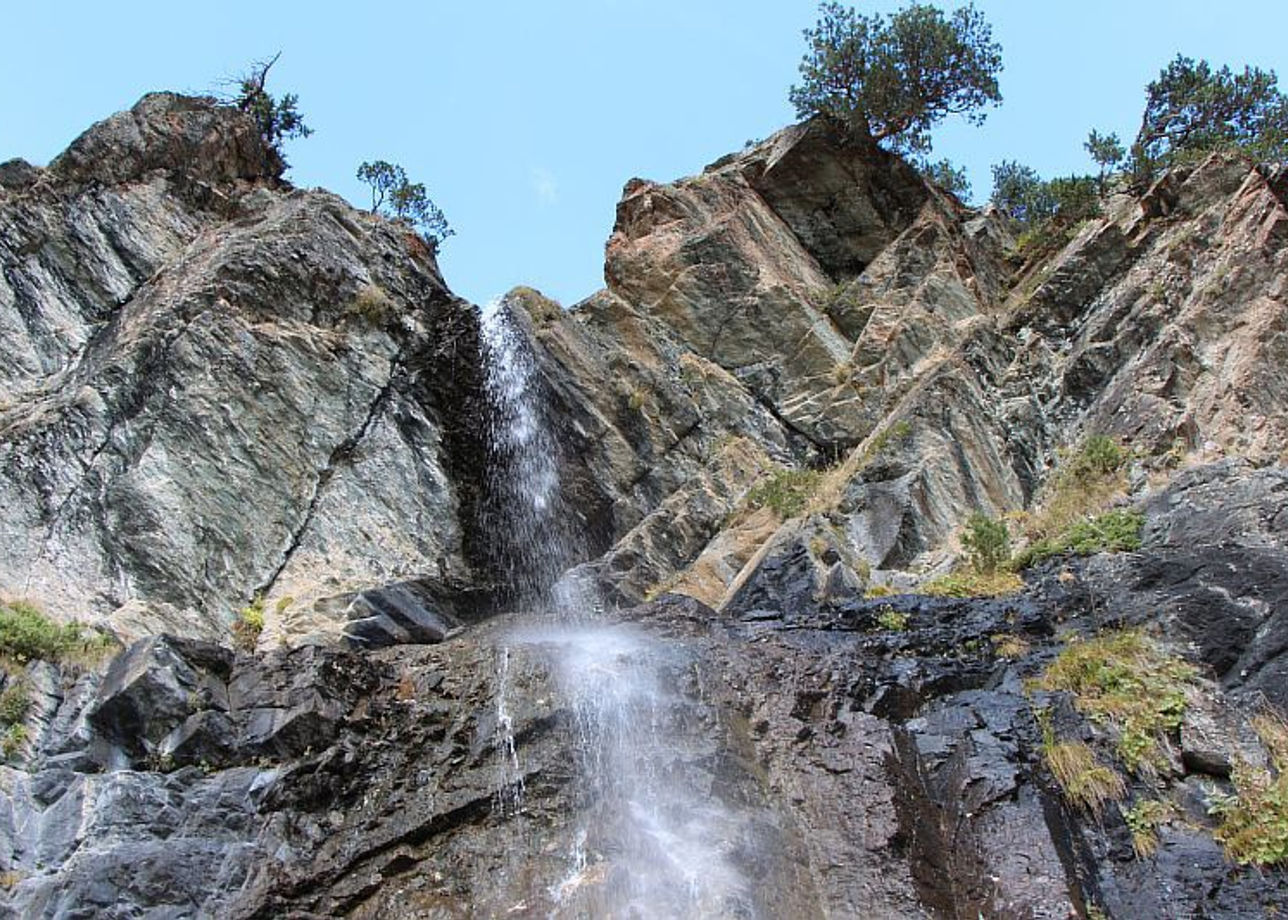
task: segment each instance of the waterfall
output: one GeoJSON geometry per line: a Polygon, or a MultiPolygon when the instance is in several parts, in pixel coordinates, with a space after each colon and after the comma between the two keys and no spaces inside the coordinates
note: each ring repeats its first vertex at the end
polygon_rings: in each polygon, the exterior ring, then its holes
{"type": "Polygon", "coordinates": [[[497,740],[499,804],[504,815],[522,809],[522,746],[515,744],[509,714],[512,658],[518,648],[548,663],[564,709],[571,714],[577,789],[577,814],[570,816],[564,873],[534,895],[557,918],[696,918],[753,916],[747,882],[730,859],[733,850],[747,845],[748,828],[711,793],[709,765],[716,755],[710,711],[695,699],[695,663],[682,643],[660,640],[636,625],[612,622],[586,587],[558,576],[577,559],[577,540],[566,524],[573,519],[561,490],[561,448],[549,425],[536,356],[516,317],[504,301],[491,305],[482,316],[492,443],[488,532],[499,540],[495,556],[521,614],[498,652],[497,740]]]}
{"type": "Polygon", "coordinates": [[[484,531],[492,542],[492,557],[506,588],[516,600],[529,606],[548,604],[550,588],[576,554],[567,528],[569,519],[559,477],[560,448],[545,417],[545,406],[534,353],[505,300],[491,303],[482,313],[481,336],[486,368],[485,377],[491,457],[486,476],[489,493],[484,504],[484,531]]]}

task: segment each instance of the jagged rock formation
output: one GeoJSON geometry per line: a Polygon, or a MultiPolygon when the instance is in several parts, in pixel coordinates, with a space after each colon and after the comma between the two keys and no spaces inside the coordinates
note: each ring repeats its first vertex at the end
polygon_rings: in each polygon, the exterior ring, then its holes
{"type": "Polygon", "coordinates": [[[161,631],[222,638],[231,613],[261,592],[274,612],[267,637],[338,631],[351,593],[392,581],[428,577],[458,585],[474,580],[461,521],[476,483],[455,471],[480,465],[468,419],[478,401],[477,326],[472,309],[447,292],[430,250],[415,235],[350,207],[333,194],[292,189],[278,178],[282,166],[244,114],[210,101],[158,93],[87,131],[62,157],[0,192],[0,324],[6,344],[0,395],[0,582],[8,594],[32,597],[62,616],[105,621],[126,640],[161,631]]]}
{"type": "MultiPolygon", "coordinates": [[[[1094,431],[1124,438],[1150,462],[1171,452],[1240,455],[1260,463],[1281,461],[1288,418],[1282,347],[1288,228],[1283,180],[1238,157],[1216,155],[1196,167],[1172,172],[1141,200],[1123,194],[1061,249],[1020,260],[1004,223],[994,214],[968,212],[878,151],[853,148],[814,123],[791,129],[672,187],[630,182],[607,250],[608,290],[541,324],[535,338],[546,347],[555,388],[582,404],[570,410],[608,418],[603,456],[631,456],[614,444],[619,433],[651,467],[643,478],[629,464],[599,462],[598,481],[622,503],[650,508],[651,517],[622,539],[602,569],[615,587],[637,601],[648,587],[671,582],[703,556],[702,539],[657,542],[649,532],[701,531],[718,557],[732,539],[718,527],[747,483],[718,473],[731,436],[746,437],[770,459],[794,465],[838,465],[816,510],[845,534],[851,553],[873,570],[931,569],[965,518],[976,509],[995,514],[1029,507],[1052,468],[1057,450],[1094,431]],[[695,527],[690,497],[669,505],[641,492],[641,483],[671,494],[677,466],[714,509],[695,527]],[[821,199],[847,216],[833,226],[815,211],[821,199]],[[837,194],[834,182],[863,197],[862,205],[837,194]],[[732,426],[729,407],[755,404],[732,426]],[[822,185],[816,190],[800,178],[816,172],[822,185]],[[592,381],[615,380],[606,396],[592,381]]],[[[701,561],[703,571],[723,570],[730,589],[740,569],[701,561]]],[[[736,554],[746,564],[754,554],[745,546],[736,554]]],[[[708,600],[729,596],[709,586],[708,600]]]]}
{"type": "MultiPolygon", "coordinates": [[[[1137,555],[1068,562],[1045,571],[1020,597],[982,601],[917,598],[814,600],[808,559],[761,573],[774,595],[746,593],[722,615],[674,594],[621,616],[681,650],[668,672],[673,769],[757,828],[740,857],[753,885],[743,907],[759,916],[1006,917],[1084,915],[1093,906],[1110,916],[1265,916],[1288,895],[1284,874],[1232,867],[1212,837],[1205,806],[1246,735],[1239,709],[1262,692],[1282,704],[1285,567],[1285,475],[1230,462],[1192,470],[1146,505],[1151,546],[1137,555]],[[1045,773],[1034,700],[1024,688],[1062,645],[1058,630],[1088,632],[1115,623],[1157,623],[1159,610],[1172,611],[1172,636],[1192,636],[1216,680],[1203,707],[1217,720],[1200,735],[1183,726],[1169,787],[1177,810],[1152,858],[1134,858],[1127,826],[1113,808],[1097,819],[1067,802],[1045,773]],[[1231,659],[1231,630],[1254,633],[1237,660],[1231,659]],[[907,618],[896,628],[884,620],[892,610],[907,618]]],[[[513,647],[503,618],[434,646],[402,646],[368,654],[310,647],[250,657],[189,640],[147,640],[115,660],[105,675],[42,673],[37,736],[25,771],[1,768],[11,916],[57,916],[79,910],[126,918],[147,909],[216,916],[545,916],[570,872],[566,845],[580,790],[567,753],[580,732],[539,647],[513,647]],[[503,698],[524,756],[517,774],[508,774],[496,727],[503,698]],[[522,809],[508,808],[504,790],[523,780],[522,809]],[[502,671],[495,658],[507,644],[511,661],[502,671]]],[[[593,871],[573,877],[590,892],[611,870],[613,854],[590,851],[593,871]]]]}
{"type": "MultiPolygon", "coordinates": [[[[1221,853],[1208,810],[1240,757],[1266,757],[1247,721],[1258,700],[1284,706],[1286,575],[1284,318],[1288,225],[1285,176],[1227,155],[1169,174],[1143,197],[1122,194],[1058,250],[1021,254],[1001,217],[964,208],[898,159],[810,122],[671,185],[629,182],[606,250],[606,289],[567,311],[527,288],[505,303],[535,359],[546,419],[561,443],[561,499],[582,565],[567,579],[600,587],[610,618],[668,645],[665,765],[669,781],[699,790],[730,814],[733,861],[747,883],[722,908],[728,916],[873,917],[1268,916],[1288,899],[1284,873],[1237,868],[1221,853]],[[1165,770],[1129,777],[1121,802],[1094,816],[1059,791],[1045,762],[1042,707],[1064,735],[1107,749],[1107,735],[1062,697],[1026,688],[1072,636],[1120,625],[1150,627],[1203,669],[1165,770]],[[1141,552],[1057,560],[1029,573],[1023,593],[989,600],[864,596],[872,582],[908,589],[944,566],[965,516],[1030,508],[1063,448],[1090,431],[1117,435],[1136,447],[1130,497],[1146,517],[1141,552]],[[791,520],[745,501],[777,468],[817,470],[816,489],[791,520]],[[1136,858],[1125,814],[1147,793],[1171,808],[1155,855],[1136,858]]],[[[591,915],[624,856],[588,837],[573,860],[574,816],[589,798],[570,755],[585,733],[541,646],[516,642],[509,616],[467,626],[496,587],[486,463],[488,448],[477,312],[450,293],[423,241],[322,191],[294,190],[246,117],[210,101],[157,93],[91,129],[48,168],[0,164],[0,591],[106,626],[130,646],[104,669],[33,662],[15,670],[33,699],[11,765],[0,766],[0,916],[413,917],[591,915]],[[231,612],[263,593],[267,624],[258,655],[225,649],[231,612]]]]}

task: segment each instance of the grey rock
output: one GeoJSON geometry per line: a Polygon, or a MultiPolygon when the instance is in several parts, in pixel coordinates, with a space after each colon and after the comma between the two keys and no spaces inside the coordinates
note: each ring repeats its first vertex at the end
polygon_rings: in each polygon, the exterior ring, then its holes
{"type": "Polygon", "coordinates": [[[87,712],[87,719],[99,738],[122,749],[133,759],[152,753],[160,742],[195,710],[204,705],[227,707],[227,692],[224,685],[231,671],[232,655],[218,646],[163,637],[138,642],[112,661],[87,712]]]}
{"type": "Polygon", "coordinates": [[[0,585],[40,603],[56,616],[103,622],[128,640],[164,631],[208,638],[226,635],[230,616],[258,593],[267,596],[266,642],[341,631],[345,620],[328,615],[327,598],[422,576],[467,581],[475,575],[465,544],[478,484],[482,437],[462,421],[477,407],[480,377],[475,311],[449,294],[423,241],[326,193],[295,191],[277,179],[281,166],[244,113],[209,100],[155,93],[83,134],[35,186],[0,200],[0,331],[8,345],[0,369],[0,535],[0,585]]]}
{"type": "Polygon", "coordinates": [[[383,647],[394,644],[440,642],[461,625],[462,621],[450,593],[427,582],[407,582],[388,585],[359,593],[349,604],[344,613],[348,621],[344,636],[357,647],[383,647]]]}

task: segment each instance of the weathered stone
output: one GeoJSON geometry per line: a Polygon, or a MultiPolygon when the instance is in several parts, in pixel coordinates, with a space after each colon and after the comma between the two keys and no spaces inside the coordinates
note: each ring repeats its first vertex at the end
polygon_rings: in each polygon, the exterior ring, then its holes
{"type": "Polygon", "coordinates": [[[228,619],[258,593],[267,595],[267,643],[343,629],[314,606],[336,595],[424,576],[465,581],[472,575],[464,534],[479,487],[482,435],[462,419],[478,409],[480,378],[475,311],[449,295],[424,241],[327,193],[294,191],[276,178],[282,166],[244,113],[209,100],[155,93],[83,134],[35,186],[0,201],[0,332],[7,345],[0,367],[0,586],[38,601],[55,615],[115,624],[127,640],[161,630],[209,638],[226,635],[228,619]]]}
{"type": "Polygon", "coordinates": [[[159,742],[201,705],[227,704],[223,682],[228,676],[232,660],[231,654],[217,646],[165,637],[141,640],[114,659],[98,688],[86,717],[99,737],[135,758],[150,754],[159,742]]]}
{"type": "MultiPolygon", "coordinates": [[[[1252,916],[1288,897],[1284,873],[1232,867],[1214,838],[1203,785],[1267,754],[1248,724],[1249,701],[1288,705],[1285,471],[1273,466],[1288,433],[1281,334],[1288,227],[1282,174],[1226,155],[1170,174],[1142,199],[1121,194],[1058,251],[1016,266],[1004,219],[963,209],[891,155],[844,141],[820,122],[790,129],[690,180],[628,184],[605,260],[608,288],[566,312],[529,288],[505,299],[535,363],[542,415],[560,455],[565,565],[585,559],[550,594],[585,621],[606,621],[638,642],[585,670],[615,681],[646,647],[665,693],[650,701],[650,736],[629,749],[672,787],[696,790],[717,813],[733,885],[718,910],[734,916],[1252,916]],[[1062,447],[1095,430],[1129,438],[1139,452],[1132,496],[1146,515],[1141,552],[1057,561],[1027,573],[1024,592],[998,599],[864,598],[865,581],[905,587],[947,560],[962,520],[1031,506],[1062,447]],[[1064,638],[1126,624],[1151,628],[1217,677],[1194,684],[1176,741],[1188,776],[1131,777],[1116,757],[1112,736],[1066,696],[1032,689],[1064,638]],[[1129,797],[1093,816],[1061,795],[1044,760],[1049,737],[1085,741],[1129,783],[1129,797]],[[787,521],[742,503],[769,464],[822,469],[806,515],[787,521]],[[1134,859],[1125,808],[1148,793],[1176,810],[1153,857],[1134,859]],[[1248,456],[1169,474],[1166,466],[1184,452],[1248,456]]],[[[504,588],[484,524],[499,495],[485,478],[477,319],[446,290],[425,244],[323,192],[291,191],[246,117],[209,101],[159,94],[93,128],[45,171],[14,162],[0,167],[0,386],[0,581],[66,615],[92,616],[128,639],[161,629],[220,639],[232,612],[262,592],[268,624],[257,656],[167,637],[134,644],[102,676],[31,665],[35,701],[19,769],[0,770],[0,915],[410,916],[610,913],[605,897],[630,874],[585,747],[598,728],[562,678],[540,623],[475,622],[473,601],[504,588]]]]}
{"type": "Polygon", "coordinates": [[[425,643],[440,642],[462,623],[448,592],[424,581],[393,584],[362,592],[350,602],[344,613],[348,621],[344,633],[351,643],[361,647],[381,647],[406,642],[425,643]]]}

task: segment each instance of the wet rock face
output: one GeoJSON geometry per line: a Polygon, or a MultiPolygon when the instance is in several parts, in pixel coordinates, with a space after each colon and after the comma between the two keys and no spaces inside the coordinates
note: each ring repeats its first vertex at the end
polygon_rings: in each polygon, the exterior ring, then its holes
{"type": "Polygon", "coordinates": [[[281,166],[244,114],[211,101],[157,93],[89,130],[27,188],[0,193],[0,328],[8,345],[1,367],[0,588],[35,599],[56,614],[108,622],[127,640],[165,629],[218,639],[230,615],[258,593],[266,595],[267,640],[337,633],[346,622],[334,597],[411,578],[463,584],[474,576],[465,535],[480,488],[482,445],[476,424],[482,392],[476,315],[447,291],[424,241],[325,192],[292,190],[277,179],[281,166]]]}
{"type": "MultiPolygon", "coordinates": [[[[1074,634],[1130,623],[1171,630],[1215,588],[1239,597],[1273,599],[1280,574],[1253,567],[1227,570],[1240,584],[1191,579],[1161,584],[1130,576],[1168,562],[1180,548],[1156,535],[1138,554],[1052,562],[1019,596],[987,600],[819,595],[785,557],[718,614],[698,601],[670,594],[596,624],[569,627],[502,619],[466,628],[434,646],[399,646],[369,653],[308,647],[255,658],[180,640],[148,640],[126,651],[85,690],[68,689],[37,733],[22,770],[0,767],[0,823],[11,848],[0,851],[0,868],[18,879],[2,901],[13,916],[52,916],[74,904],[122,917],[179,903],[224,916],[422,917],[606,910],[639,866],[624,863],[611,776],[587,765],[613,763],[614,748],[588,749],[588,739],[617,737],[592,719],[556,650],[571,629],[610,630],[637,638],[594,665],[619,684],[643,647],[666,694],[652,714],[657,747],[630,747],[666,785],[697,789],[724,830],[728,898],[714,916],[1062,917],[1098,909],[1108,916],[1258,916],[1288,895],[1282,872],[1236,868],[1213,839],[1204,788],[1220,783],[1244,744],[1237,701],[1268,688],[1284,657],[1273,623],[1284,605],[1271,599],[1237,669],[1214,669],[1223,689],[1193,703],[1175,743],[1184,751],[1166,782],[1180,815],[1160,828],[1160,848],[1147,858],[1133,855],[1123,801],[1096,817],[1065,799],[1048,770],[1037,706],[1049,708],[1060,734],[1096,742],[1099,730],[1062,698],[1026,688],[1074,634]],[[131,872],[93,874],[89,866],[131,866],[131,872]]],[[[1274,544],[1282,472],[1227,464],[1194,470],[1147,506],[1147,534],[1166,535],[1194,512],[1263,521],[1184,549],[1215,571],[1248,547],[1274,544]]],[[[1151,785],[1132,782],[1132,795],[1158,794],[1151,785]]]]}

